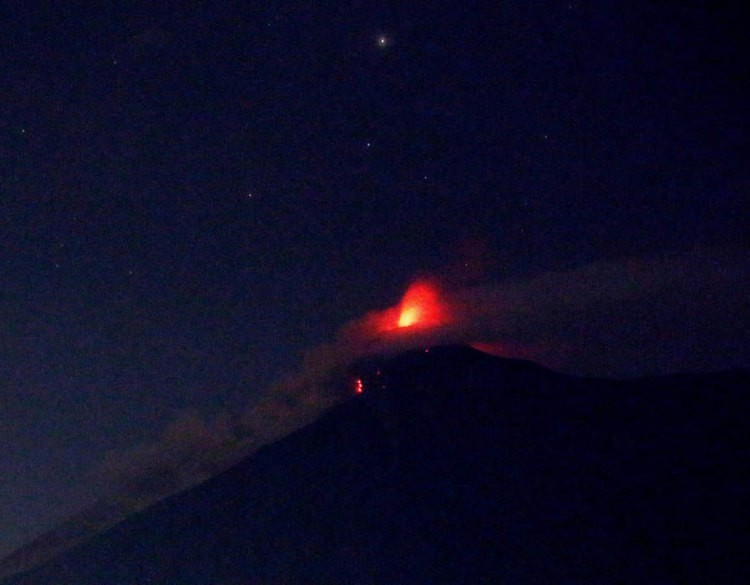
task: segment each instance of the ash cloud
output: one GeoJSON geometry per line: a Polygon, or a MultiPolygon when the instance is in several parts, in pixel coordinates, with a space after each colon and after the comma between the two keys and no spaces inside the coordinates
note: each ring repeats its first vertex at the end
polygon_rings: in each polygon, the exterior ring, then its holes
{"type": "Polygon", "coordinates": [[[226,465],[229,452],[252,438],[252,433],[244,427],[238,417],[223,413],[213,418],[209,418],[196,411],[187,410],[178,413],[154,441],[142,444],[127,450],[117,450],[109,452],[94,473],[94,478],[128,511],[140,509],[155,501],[209,477],[220,471],[226,465]]]}
{"type": "Polygon", "coordinates": [[[108,499],[116,503],[119,517],[124,517],[170,495],[210,478],[266,445],[311,422],[325,410],[341,399],[342,392],[331,392],[331,384],[344,365],[334,344],[324,344],[308,351],[298,373],[288,375],[277,382],[257,401],[241,412],[221,412],[211,417],[194,410],[180,411],[157,438],[129,449],[110,451],[90,475],[108,499]]]}
{"type": "Polygon", "coordinates": [[[750,296],[750,259],[747,254],[723,250],[697,250],[689,252],[600,262],[567,271],[550,272],[527,279],[457,291],[454,301],[461,315],[457,322],[457,337],[464,341],[505,342],[508,351],[552,367],[576,374],[609,377],[619,377],[748,367],[746,346],[750,340],[750,312],[747,300],[750,296]]]}

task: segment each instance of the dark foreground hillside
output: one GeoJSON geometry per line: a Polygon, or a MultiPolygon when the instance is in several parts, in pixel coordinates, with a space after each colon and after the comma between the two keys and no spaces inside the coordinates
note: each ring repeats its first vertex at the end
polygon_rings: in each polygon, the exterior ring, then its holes
{"type": "Polygon", "coordinates": [[[747,583],[750,506],[750,375],[746,372],[666,377],[624,382],[579,379],[556,374],[527,363],[494,358],[467,348],[447,347],[362,363],[352,372],[363,381],[364,393],[333,409],[314,424],[265,449],[213,480],[165,501],[41,567],[3,581],[1,585],[240,584],[498,583],[747,583]]]}

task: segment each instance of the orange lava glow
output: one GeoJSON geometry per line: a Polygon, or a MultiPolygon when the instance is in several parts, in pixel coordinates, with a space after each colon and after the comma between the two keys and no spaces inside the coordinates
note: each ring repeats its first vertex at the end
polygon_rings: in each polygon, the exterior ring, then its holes
{"type": "Polygon", "coordinates": [[[408,288],[400,304],[397,323],[397,328],[402,328],[415,326],[426,327],[436,326],[444,323],[448,320],[447,309],[441,301],[436,287],[429,282],[417,281],[408,288]]]}
{"type": "Polygon", "coordinates": [[[400,303],[384,310],[372,312],[359,321],[356,329],[365,337],[375,334],[398,335],[404,335],[409,336],[413,333],[420,333],[428,329],[435,328],[449,324],[453,318],[450,305],[441,295],[440,290],[432,281],[418,280],[409,286],[400,303]]]}
{"type": "Polygon", "coordinates": [[[398,327],[407,327],[415,324],[419,322],[421,315],[420,308],[415,306],[408,307],[402,308],[399,318],[398,323],[398,327]]]}

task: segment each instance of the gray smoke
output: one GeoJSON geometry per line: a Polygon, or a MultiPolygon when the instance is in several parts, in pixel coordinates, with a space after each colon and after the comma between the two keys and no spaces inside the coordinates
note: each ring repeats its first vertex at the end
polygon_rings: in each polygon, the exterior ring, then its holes
{"type": "Polygon", "coordinates": [[[334,340],[308,349],[297,371],[284,376],[245,412],[206,417],[194,412],[181,413],[154,442],[129,450],[110,453],[96,472],[120,498],[126,498],[135,509],[208,477],[246,455],[311,421],[350,392],[344,385],[346,369],[353,361],[371,353],[393,352],[436,343],[470,343],[506,356],[529,359],[573,374],[614,377],[748,367],[750,336],[750,261],[746,253],[721,250],[699,250],[642,258],[629,258],[599,262],[578,268],[456,290],[443,290],[452,318],[449,324],[430,330],[378,332],[376,325],[385,313],[393,314],[394,308],[375,311],[342,326],[334,340]]]}

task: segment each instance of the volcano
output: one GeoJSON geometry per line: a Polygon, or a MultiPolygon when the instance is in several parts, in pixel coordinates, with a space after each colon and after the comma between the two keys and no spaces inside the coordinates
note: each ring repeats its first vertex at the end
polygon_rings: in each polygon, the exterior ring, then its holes
{"type": "Polygon", "coordinates": [[[0,581],[4,585],[247,584],[272,583],[360,584],[383,583],[747,583],[750,577],[746,553],[750,504],[749,371],[737,371],[613,381],[561,375],[528,362],[498,358],[464,346],[447,346],[364,360],[353,365],[341,387],[359,380],[349,399],[328,411],[318,421],[265,448],[211,480],[161,502],[42,565],[0,581]]]}

